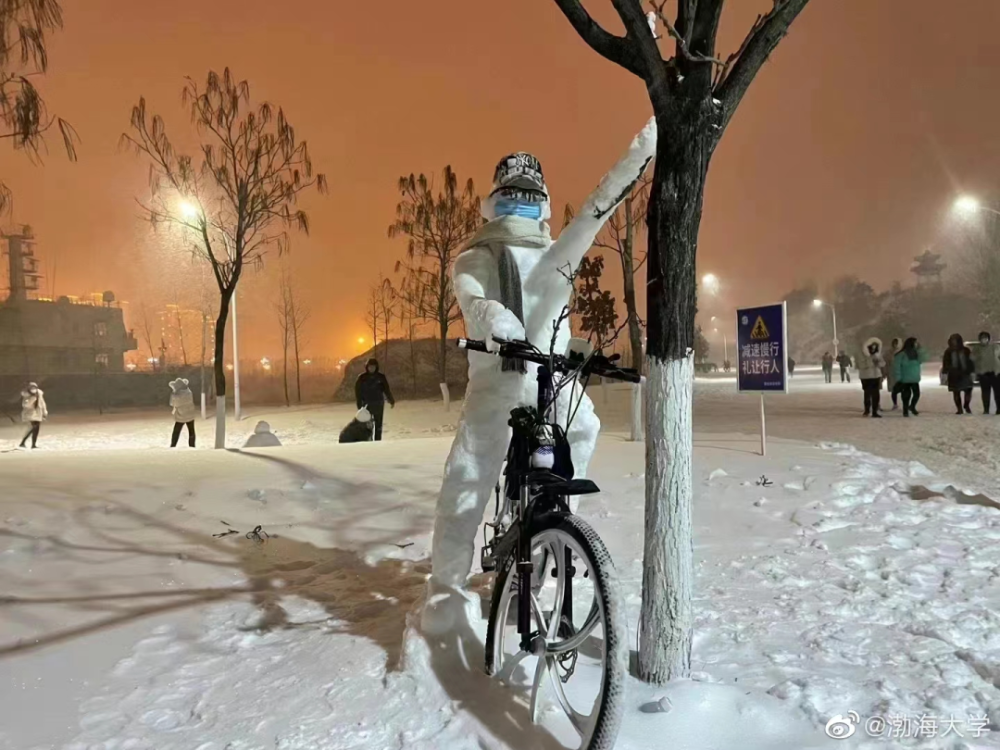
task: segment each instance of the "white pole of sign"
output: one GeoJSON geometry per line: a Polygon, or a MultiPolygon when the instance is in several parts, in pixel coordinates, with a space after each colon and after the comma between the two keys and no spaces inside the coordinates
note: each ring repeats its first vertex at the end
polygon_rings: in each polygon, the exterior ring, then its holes
{"type": "Polygon", "coordinates": [[[760,397],[760,412],[761,434],[761,455],[766,457],[766,431],[765,408],[764,392],[761,392],[760,397]]]}

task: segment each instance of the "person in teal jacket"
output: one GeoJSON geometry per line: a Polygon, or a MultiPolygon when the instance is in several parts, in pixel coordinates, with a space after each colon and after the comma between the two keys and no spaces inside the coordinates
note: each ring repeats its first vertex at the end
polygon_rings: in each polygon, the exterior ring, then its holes
{"type": "Polygon", "coordinates": [[[920,383],[922,371],[922,364],[928,360],[928,355],[915,337],[909,337],[904,343],[902,348],[895,356],[893,360],[893,367],[895,380],[899,388],[903,403],[903,416],[918,415],[916,405],[920,398],[920,383]]]}

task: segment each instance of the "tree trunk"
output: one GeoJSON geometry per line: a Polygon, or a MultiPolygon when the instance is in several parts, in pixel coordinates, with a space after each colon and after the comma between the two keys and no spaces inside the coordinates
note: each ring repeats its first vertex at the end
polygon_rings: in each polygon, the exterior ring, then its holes
{"type": "Polygon", "coordinates": [[[417,398],[417,381],[416,360],[414,346],[414,326],[411,319],[409,323],[409,347],[410,367],[412,391],[411,398],[417,398]]]}
{"type": "Polygon", "coordinates": [[[283,333],[283,384],[286,407],[290,407],[290,400],[288,386],[288,337],[287,318],[286,320],[286,327],[283,333]]]}
{"type": "Polygon", "coordinates": [[[293,345],[295,360],[295,368],[297,404],[301,404],[302,400],[301,391],[301,376],[300,372],[301,364],[299,348],[298,329],[298,324],[293,329],[293,345]]]}
{"type": "Polygon", "coordinates": [[[207,348],[207,314],[202,308],[202,323],[201,346],[200,373],[201,413],[201,417],[203,420],[207,418],[206,407],[206,394],[207,390],[206,386],[205,369],[206,352],[207,348]]]}
{"type": "Polygon", "coordinates": [[[696,98],[678,97],[666,105],[651,92],[658,125],[657,153],[648,214],[649,238],[647,276],[647,387],[646,498],[642,604],[639,655],[639,677],[655,684],[689,676],[693,630],[692,594],[694,578],[692,531],[692,409],[694,326],[696,310],[696,254],[705,180],[714,137],[705,107],[711,107],[710,98],[701,105],[696,98]]]}
{"type": "Polygon", "coordinates": [[[224,449],[226,436],[226,383],[224,353],[225,332],[234,285],[231,289],[221,290],[219,314],[215,325],[215,349],[214,378],[216,394],[216,426],[215,449],[224,449]]]}

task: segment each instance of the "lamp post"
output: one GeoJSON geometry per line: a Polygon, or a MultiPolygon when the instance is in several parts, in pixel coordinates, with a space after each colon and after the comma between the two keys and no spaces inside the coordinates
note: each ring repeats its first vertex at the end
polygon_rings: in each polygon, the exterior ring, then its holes
{"type": "Polygon", "coordinates": [[[839,341],[837,335],[836,310],[834,305],[823,301],[819,299],[814,299],[813,304],[814,308],[819,308],[823,306],[828,306],[832,312],[833,334],[834,358],[835,357],[839,356],[839,341]]]}

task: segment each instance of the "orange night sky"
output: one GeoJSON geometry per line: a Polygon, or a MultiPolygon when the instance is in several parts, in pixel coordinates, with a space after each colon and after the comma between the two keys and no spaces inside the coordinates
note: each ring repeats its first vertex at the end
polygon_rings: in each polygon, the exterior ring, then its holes
{"type": "MultiPolygon", "coordinates": [[[[313,309],[310,356],[354,354],[363,329],[363,300],[379,270],[389,275],[405,244],[385,237],[395,209],[397,176],[411,172],[437,173],[447,163],[486,190],[496,159],[513,150],[530,150],[541,158],[559,216],[564,201],[579,203],[651,113],[639,80],[598,57],[577,37],[552,0],[347,2],[343,0],[173,0],[167,4],[129,0],[64,0],[65,29],[51,40],[50,71],[38,84],[51,110],[71,121],[82,139],[78,163],[68,163],[53,138],[43,167],[7,151],[4,178],[16,195],[12,222],[32,224],[45,265],[55,265],[57,295],[114,289],[122,299],[159,301],[183,290],[198,269],[168,249],[140,218],[133,199],[146,194],[146,162],[116,149],[134,103],[144,94],[152,110],[163,113],[177,142],[190,131],[179,97],[185,75],[201,80],[208,69],[228,67],[250,81],[253,94],[282,106],[330,182],[330,196],[305,199],[313,221],[312,237],[295,236],[290,262],[313,309]]],[[[991,191],[1000,179],[1000,81],[1000,2],[986,0],[922,0],[814,0],[753,85],[712,163],[700,247],[700,268],[722,277],[728,304],[772,301],[796,283],[855,271],[879,289],[907,276],[910,259],[947,232],[949,204],[959,190],[991,191]]],[[[250,355],[268,353],[277,340],[270,278],[251,280],[241,295],[241,344],[250,355]]],[[[722,47],[732,50],[768,0],[730,0],[723,23],[722,47]]],[[[593,0],[587,6],[601,19],[613,20],[610,2],[593,0]]]]}

